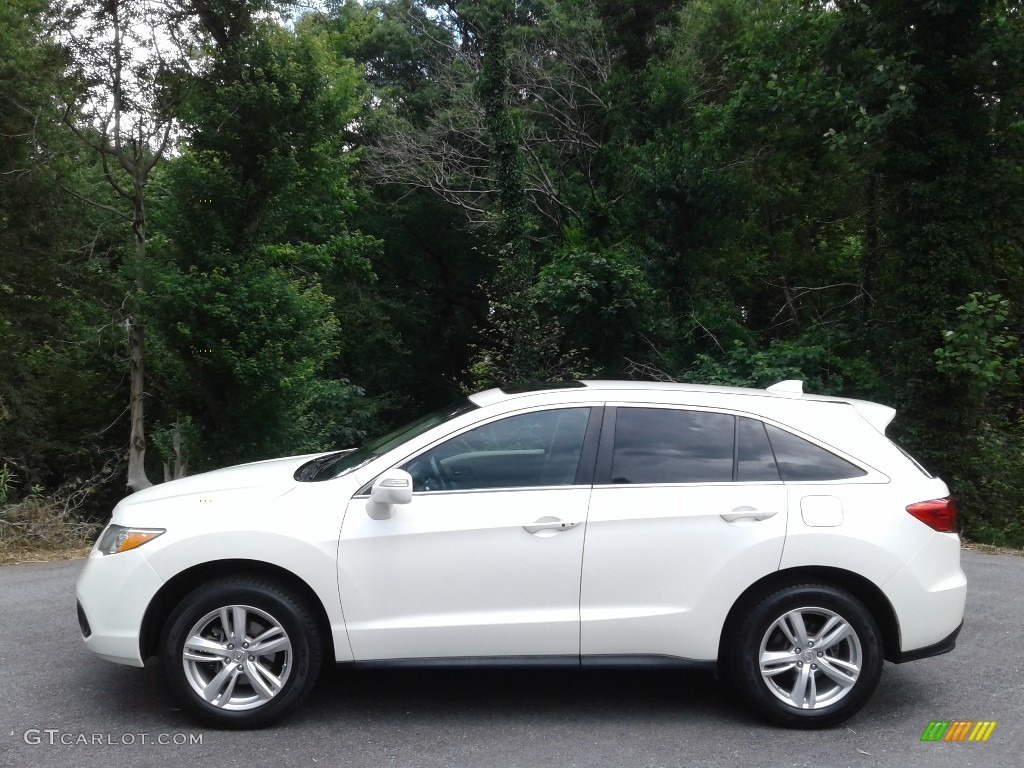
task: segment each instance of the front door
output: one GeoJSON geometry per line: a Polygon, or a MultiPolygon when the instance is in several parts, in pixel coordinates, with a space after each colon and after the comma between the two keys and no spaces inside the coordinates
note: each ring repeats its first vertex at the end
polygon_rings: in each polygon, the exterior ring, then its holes
{"type": "Polygon", "coordinates": [[[346,512],[339,549],[339,581],[343,608],[355,660],[579,655],[580,578],[586,517],[591,493],[589,457],[583,451],[590,415],[590,408],[557,408],[506,416],[448,438],[400,465],[415,479],[412,503],[394,506],[390,519],[374,520],[365,512],[366,497],[353,497],[346,512]]]}

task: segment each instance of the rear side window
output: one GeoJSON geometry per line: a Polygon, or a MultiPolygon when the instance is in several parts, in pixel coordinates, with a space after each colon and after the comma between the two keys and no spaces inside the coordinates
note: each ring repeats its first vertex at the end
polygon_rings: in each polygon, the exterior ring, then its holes
{"type": "Polygon", "coordinates": [[[763,423],[754,419],[740,417],[738,426],[737,481],[742,482],[771,481],[780,481],[780,476],[776,460],[763,423]]]}
{"type": "Polygon", "coordinates": [[[615,414],[614,438],[607,477],[612,484],[667,484],[741,482],[805,482],[849,479],[867,475],[861,468],[827,450],[784,430],[752,418],[719,413],[662,408],[618,407],[615,414]]]}
{"type": "Polygon", "coordinates": [[[657,484],[670,483],[729,482],[733,480],[735,417],[725,414],[652,408],[619,408],[616,415],[615,434],[611,470],[611,483],[657,484]]]}
{"type": "Polygon", "coordinates": [[[788,482],[802,482],[850,479],[867,475],[865,471],[855,465],[816,445],[772,425],[765,425],[781,478],[788,482]]]}

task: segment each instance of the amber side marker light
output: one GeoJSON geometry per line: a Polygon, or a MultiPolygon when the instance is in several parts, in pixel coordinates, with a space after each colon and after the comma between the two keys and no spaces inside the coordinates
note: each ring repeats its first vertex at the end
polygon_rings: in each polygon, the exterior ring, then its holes
{"type": "Polygon", "coordinates": [[[909,505],[906,509],[910,514],[936,531],[945,532],[956,532],[956,509],[954,501],[949,497],[941,499],[930,500],[909,505]]]}
{"type": "Polygon", "coordinates": [[[105,555],[121,553],[132,550],[154,539],[164,533],[166,529],[146,529],[132,528],[111,524],[104,531],[97,544],[97,550],[105,555]]]}

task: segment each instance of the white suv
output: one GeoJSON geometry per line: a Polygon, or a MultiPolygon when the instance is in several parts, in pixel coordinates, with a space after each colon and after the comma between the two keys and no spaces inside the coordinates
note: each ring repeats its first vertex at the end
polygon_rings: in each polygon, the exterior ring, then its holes
{"type": "Polygon", "coordinates": [[[816,727],[838,723],[859,710],[879,681],[884,659],[901,662],[951,651],[962,622],[966,591],[953,505],[946,487],[883,435],[895,411],[870,402],[802,394],[799,381],[760,390],[656,383],[587,381],[565,386],[484,391],[357,450],[260,462],[185,478],[131,495],[119,503],[77,582],[79,620],[87,647],[110,661],[137,666],[159,654],[167,685],[186,710],[213,726],[251,728],[273,722],[307,697],[324,662],[617,665],[638,663],[718,668],[759,715],[782,725],[816,727]]]}

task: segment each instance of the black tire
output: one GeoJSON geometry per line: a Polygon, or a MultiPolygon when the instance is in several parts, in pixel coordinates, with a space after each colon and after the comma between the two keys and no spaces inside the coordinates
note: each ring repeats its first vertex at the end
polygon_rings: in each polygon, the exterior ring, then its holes
{"type": "Polygon", "coordinates": [[[835,725],[849,718],[862,708],[874,691],[880,679],[883,662],[881,637],[876,622],[861,602],[843,589],[824,584],[800,584],[786,587],[765,595],[751,605],[728,639],[724,661],[729,676],[739,695],[757,716],[779,725],[800,728],[821,728],[835,725]],[[797,626],[802,623],[805,630],[801,636],[797,626]],[[832,642],[838,632],[846,634],[832,642]]]}
{"type": "Polygon", "coordinates": [[[160,659],[165,683],[184,710],[209,727],[233,729],[256,729],[283,718],[309,695],[319,676],[323,653],[322,639],[315,616],[308,606],[292,592],[273,582],[241,578],[226,578],[206,583],[185,596],[167,619],[160,646],[160,659]],[[213,702],[206,700],[200,691],[208,689],[213,702]],[[189,658],[185,657],[186,640],[190,640],[189,658]]]}

